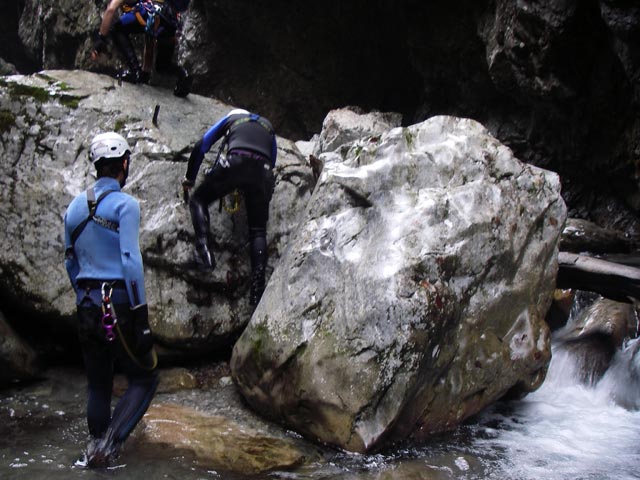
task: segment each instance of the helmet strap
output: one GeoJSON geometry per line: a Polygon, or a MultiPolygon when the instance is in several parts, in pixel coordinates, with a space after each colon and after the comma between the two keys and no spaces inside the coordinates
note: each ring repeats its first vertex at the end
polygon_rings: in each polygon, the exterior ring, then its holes
{"type": "Polygon", "coordinates": [[[129,171],[129,163],[130,155],[128,154],[124,157],[122,165],[122,170],[118,177],[119,182],[120,184],[121,189],[122,188],[126,185],[126,181],[128,177],[129,171]]]}

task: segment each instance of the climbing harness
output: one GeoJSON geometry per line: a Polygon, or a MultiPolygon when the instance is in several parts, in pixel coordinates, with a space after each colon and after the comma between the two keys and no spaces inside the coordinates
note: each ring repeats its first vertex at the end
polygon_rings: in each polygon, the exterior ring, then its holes
{"type": "Polygon", "coordinates": [[[119,226],[117,223],[95,215],[95,213],[100,202],[108,195],[116,190],[108,190],[102,193],[96,201],[95,196],[95,192],[92,186],[87,191],[87,199],[89,214],[80,224],[78,224],[71,234],[71,244],[65,251],[65,258],[73,258],[75,255],[74,249],[76,241],[87,225],[92,220],[103,227],[111,230],[117,232],[119,231],[119,226]]]}
{"type": "Polygon", "coordinates": [[[87,191],[87,203],[89,211],[89,215],[74,229],[71,235],[71,249],[74,246],[77,239],[85,228],[89,221],[93,221],[99,225],[115,232],[119,232],[119,227],[118,223],[106,219],[95,214],[99,203],[108,195],[116,190],[108,190],[102,193],[96,201],[94,188],[90,187],[87,191]]]}
{"type": "Polygon", "coordinates": [[[239,119],[233,122],[228,128],[227,133],[232,129],[237,126],[244,123],[251,122],[256,122],[259,124],[271,134],[274,134],[273,130],[267,122],[263,118],[256,114],[252,113],[245,117],[239,119]]]}
{"type": "MultiPolygon", "coordinates": [[[[217,156],[213,166],[209,170],[211,173],[218,163],[222,168],[229,168],[229,163],[227,157],[228,140],[231,130],[240,125],[249,122],[256,122],[273,135],[274,134],[273,130],[267,122],[257,114],[252,113],[247,116],[236,120],[227,128],[223,141],[219,148],[217,156]]],[[[219,201],[219,212],[223,209],[230,214],[234,214],[240,209],[240,194],[237,189],[232,192],[233,196],[233,206],[227,206],[223,196],[219,201]]]]}
{"type": "Polygon", "coordinates": [[[124,337],[119,327],[117,317],[111,301],[111,296],[113,289],[111,284],[107,282],[103,282],[101,287],[102,299],[102,313],[101,322],[105,332],[105,337],[108,342],[113,342],[118,336],[126,353],[137,366],[145,370],[154,370],[158,362],[158,358],[154,348],[151,349],[152,359],[151,366],[145,365],[139,361],[135,354],[131,350],[124,337]]]}
{"type": "Polygon", "coordinates": [[[102,313],[101,322],[105,332],[105,337],[108,342],[112,342],[116,337],[114,330],[117,325],[117,318],[111,304],[112,287],[107,282],[103,282],[101,287],[102,307],[102,313]]]}
{"type": "Polygon", "coordinates": [[[186,10],[187,2],[173,2],[169,0],[139,0],[137,4],[133,5],[123,5],[123,11],[126,13],[134,12],[137,21],[141,26],[145,27],[145,33],[156,38],[165,30],[165,24],[180,31],[182,24],[180,12],[186,10]]]}

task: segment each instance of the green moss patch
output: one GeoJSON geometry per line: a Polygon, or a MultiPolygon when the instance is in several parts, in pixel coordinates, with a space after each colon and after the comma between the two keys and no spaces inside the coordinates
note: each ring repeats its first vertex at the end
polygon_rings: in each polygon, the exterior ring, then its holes
{"type": "Polygon", "coordinates": [[[0,110],[0,133],[4,133],[9,131],[16,124],[16,120],[15,116],[11,111],[7,110],[0,110]]]}
{"type": "Polygon", "coordinates": [[[50,100],[51,98],[49,91],[44,88],[14,83],[8,84],[9,92],[10,96],[15,97],[30,97],[41,103],[43,103],[50,100]]]}

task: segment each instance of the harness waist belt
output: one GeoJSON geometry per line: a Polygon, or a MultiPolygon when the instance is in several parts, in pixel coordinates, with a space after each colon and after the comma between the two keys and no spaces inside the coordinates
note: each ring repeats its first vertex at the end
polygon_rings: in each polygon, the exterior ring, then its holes
{"type": "Polygon", "coordinates": [[[114,289],[126,289],[126,285],[125,281],[121,280],[104,280],[82,279],[77,282],[79,287],[83,289],[101,289],[103,283],[107,283],[114,289]]]}
{"type": "Polygon", "coordinates": [[[230,156],[237,155],[242,157],[254,159],[260,161],[267,163],[271,165],[270,159],[266,156],[262,154],[248,150],[240,149],[235,149],[231,150],[228,154],[230,156]]]}

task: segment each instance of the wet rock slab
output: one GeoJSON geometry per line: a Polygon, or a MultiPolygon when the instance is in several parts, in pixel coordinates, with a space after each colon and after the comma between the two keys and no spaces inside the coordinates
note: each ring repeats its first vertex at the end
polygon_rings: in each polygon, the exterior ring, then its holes
{"type": "Polygon", "coordinates": [[[296,439],[277,438],[264,433],[219,415],[212,415],[200,412],[193,408],[170,403],[162,403],[151,406],[144,418],[144,427],[142,440],[147,443],[165,445],[170,449],[185,450],[195,455],[203,467],[248,474],[254,474],[276,469],[284,469],[298,467],[315,456],[309,449],[298,443],[296,439]]]}

